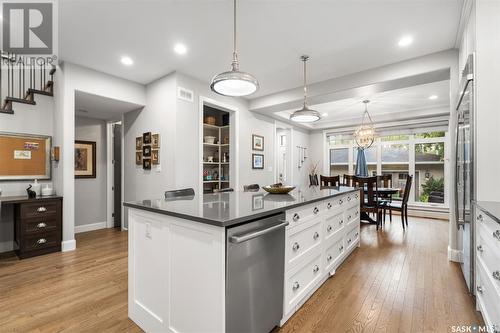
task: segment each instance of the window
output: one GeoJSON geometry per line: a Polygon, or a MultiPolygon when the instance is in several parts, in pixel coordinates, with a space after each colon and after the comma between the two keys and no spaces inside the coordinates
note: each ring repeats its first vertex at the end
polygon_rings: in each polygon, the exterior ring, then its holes
{"type": "MultiPolygon", "coordinates": [[[[433,205],[440,205],[447,204],[447,192],[444,185],[446,177],[446,132],[439,128],[419,130],[418,132],[406,131],[399,131],[395,133],[379,137],[370,148],[364,150],[370,175],[385,174],[392,174],[393,187],[399,188],[399,192],[394,198],[402,197],[408,175],[413,175],[413,182],[409,199],[412,204],[433,205]]],[[[331,175],[353,174],[356,166],[358,151],[355,143],[350,135],[328,135],[330,170],[331,175]]]]}

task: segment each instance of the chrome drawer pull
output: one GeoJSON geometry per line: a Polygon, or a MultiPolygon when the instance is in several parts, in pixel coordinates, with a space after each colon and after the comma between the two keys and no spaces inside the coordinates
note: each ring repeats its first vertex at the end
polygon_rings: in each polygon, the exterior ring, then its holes
{"type": "Polygon", "coordinates": [[[341,198],[339,201],[340,206],[341,205],[343,204],[343,200],[341,198]]]}
{"type": "Polygon", "coordinates": [[[328,262],[332,260],[332,256],[330,255],[328,255],[327,260],[328,262]]]}
{"type": "Polygon", "coordinates": [[[46,207],[41,206],[41,208],[40,206],[37,210],[37,212],[46,212],[47,211],[46,207]]]}
{"type": "Polygon", "coordinates": [[[300,288],[300,284],[296,281],[296,283],[295,281],[292,288],[293,290],[294,291],[300,288]]]}
{"type": "Polygon", "coordinates": [[[347,201],[351,201],[351,197],[349,195],[347,198],[347,201]]]}
{"type": "Polygon", "coordinates": [[[39,239],[37,240],[37,244],[44,244],[48,241],[44,238],[39,239]]]}
{"type": "Polygon", "coordinates": [[[351,243],[351,241],[353,240],[349,239],[348,238],[347,243],[351,243]]]}
{"type": "Polygon", "coordinates": [[[493,234],[493,237],[500,241],[500,230],[496,230],[493,234]]]}
{"type": "Polygon", "coordinates": [[[45,228],[47,226],[46,223],[42,222],[37,224],[37,228],[45,228]]]}
{"type": "Polygon", "coordinates": [[[478,292],[482,294],[483,293],[483,289],[482,286],[477,286],[477,288],[476,288],[478,292]]]}
{"type": "Polygon", "coordinates": [[[319,210],[317,207],[314,207],[313,212],[314,214],[318,214],[319,210]]]}
{"type": "Polygon", "coordinates": [[[477,216],[477,220],[482,222],[483,221],[483,217],[482,214],[480,214],[477,216]]]}
{"type": "Polygon", "coordinates": [[[355,216],[358,216],[359,212],[357,210],[355,213],[355,216]]]}
{"type": "Polygon", "coordinates": [[[339,252],[342,252],[344,248],[343,245],[339,248],[339,252]]]}
{"type": "Polygon", "coordinates": [[[315,232],[313,235],[313,239],[316,240],[320,237],[319,236],[318,232],[315,232]]]}
{"type": "Polygon", "coordinates": [[[317,273],[319,270],[319,268],[316,264],[313,269],[313,273],[317,273]]]}
{"type": "Polygon", "coordinates": [[[351,220],[351,216],[350,214],[347,218],[347,220],[351,220]]]}
{"type": "Polygon", "coordinates": [[[327,232],[331,232],[332,228],[331,224],[330,226],[329,224],[327,227],[327,232]]]}
{"type": "Polygon", "coordinates": [[[299,250],[300,246],[296,241],[293,245],[292,249],[294,250],[292,251],[296,251],[295,252],[299,250]]]}
{"type": "Polygon", "coordinates": [[[498,271],[493,272],[492,275],[494,279],[499,280],[500,280],[500,271],[496,270],[498,271]]]}
{"type": "Polygon", "coordinates": [[[339,224],[342,225],[344,221],[342,220],[340,220],[339,224]]]}
{"type": "Polygon", "coordinates": [[[477,249],[479,252],[483,252],[484,250],[482,246],[483,245],[479,245],[478,244],[477,249]]]}
{"type": "Polygon", "coordinates": [[[300,218],[299,214],[296,213],[294,214],[292,219],[294,220],[292,221],[296,221],[295,222],[299,220],[300,218]]]}
{"type": "Polygon", "coordinates": [[[357,231],[355,235],[357,237],[359,234],[357,231]]]}
{"type": "Polygon", "coordinates": [[[333,204],[329,203],[327,205],[327,209],[331,209],[332,205],[333,204]]]}
{"type": "Polygon", "coordinates": [[[355,194],[355,198],[358,199],[358,194],[355,194]]]}

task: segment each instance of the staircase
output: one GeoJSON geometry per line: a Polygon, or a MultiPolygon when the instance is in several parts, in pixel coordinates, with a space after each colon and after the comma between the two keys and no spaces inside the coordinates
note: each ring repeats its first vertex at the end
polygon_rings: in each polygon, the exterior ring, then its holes
{"type": "Polygon", "coordinates": [[[0,114],[14,114],[13,104],[16,103],[35,105],[35,94],[53,96],[53,89],[54,85],[53,76],[56,70],[52,65],[47,65],[44,58],[24,57],[2,52],[0,56],[1,65],[0,70],[0,114]],[[6,92],[5,99],[3,97],[6,92]]]}

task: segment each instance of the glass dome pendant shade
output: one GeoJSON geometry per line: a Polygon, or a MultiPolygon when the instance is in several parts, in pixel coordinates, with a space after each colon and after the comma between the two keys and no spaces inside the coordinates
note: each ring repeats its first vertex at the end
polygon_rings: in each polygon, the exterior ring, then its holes
{"type": "Polygon", "coordinates": [[[301,123],[309,123],[317,121],[321,119],[319,112],[311,109],[307,106],[307,95],[306,72],[306,63],[309,57],[305,55],[301,56],[301,61],[303,61],[304,67],[304,98],[303,105],[301,109],[294,112],[290,115],[290,120],[301,123]]]}
{"type": "Polygon", "coordinates": [[[363,116],[361,125],[354,131],[354,136],[357,146],[363,149],[366,149],[372,146],[372,145],[375,140],[375,129],[371,118],[368,112],[367,105],[370,101],[368,100],[362,101],[365,105],[365,110],[363,116]]]}
{"type": "Polygon", "coordinates": [[[236,0],[234,0],[233,17],[233,59],[231,65],[231,70],[219,74],[213,77],[210,87],[212,91],[221,95],[234,97],[238,97],[250,95],[256,92],[259,88],[259,84],[256,78],[249,73],[245,72],[239,70],[239,62],[236,47],[236,0]]]}

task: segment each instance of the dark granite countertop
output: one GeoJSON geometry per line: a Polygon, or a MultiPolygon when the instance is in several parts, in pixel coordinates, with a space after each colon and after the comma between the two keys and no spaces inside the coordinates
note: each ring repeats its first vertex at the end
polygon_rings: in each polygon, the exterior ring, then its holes
{"type": "Polygon", "coordinates": [[[495,221],[500,224],[500,202],[486,201],[477,201],[476,204],[480,209],[484,211],[495,221]]]}
{"type": "Polygon", "coordinates": [[[339,195],[357,191],[357,189],[350,187],[339,187],[323,189],[313,185],[313,187],[297,188],[285,195],[269,194],[262,190],[258,192],[231,192],[199,195],[169,199],[162,199],[125,202],[124,206],[182,218],[190,220],[222,227],[226,227],[281,212],[302,205],[322,200],[339,195]]]}

